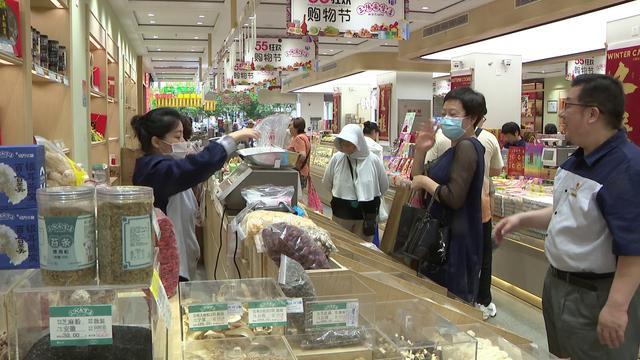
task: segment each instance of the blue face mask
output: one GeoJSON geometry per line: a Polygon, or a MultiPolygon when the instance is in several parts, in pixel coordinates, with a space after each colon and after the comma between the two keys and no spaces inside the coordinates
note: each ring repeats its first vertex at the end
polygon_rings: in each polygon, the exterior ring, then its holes
{"type": "Polygon", "coordinates": [[[446,116],[440,121],[440,125],[444,136],[453,141],[457,140],[464,135],[465,131],[462,126],[463,122],[463,118],[455,117],[450,117],[446,116]]]}

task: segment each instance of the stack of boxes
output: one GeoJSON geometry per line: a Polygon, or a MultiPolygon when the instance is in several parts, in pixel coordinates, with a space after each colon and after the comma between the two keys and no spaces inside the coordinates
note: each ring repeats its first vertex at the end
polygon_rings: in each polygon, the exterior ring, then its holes
{"type": "Polygon", "coordinates": [[[26,269],[39,267],[38,216],[36,193],[38,189],[45,186],[46,180],[44,147],[40,145],[26,145],[22,146],[0,146],[0,269],[26,269]]]}

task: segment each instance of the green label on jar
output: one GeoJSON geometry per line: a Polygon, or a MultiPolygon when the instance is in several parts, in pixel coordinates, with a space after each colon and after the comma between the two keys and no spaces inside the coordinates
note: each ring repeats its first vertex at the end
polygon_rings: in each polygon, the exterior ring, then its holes
{"type": "Polygon", "coordinates": [[[85,215],[74,217],[47,217],[39,216],[38,220],[39,226],[39,253],[41,268],[51,271],[75,271],[95,266],[96,259],[95,248],[95,218],[91,215],[85,215]]]}
{"type": "Polygon", "coordinates": [[[151,221],[150,215],[126,217],[122,217],[123,261],[123,270],[133,270],[152,266],[153,262],[153,243],[151,221]]]}

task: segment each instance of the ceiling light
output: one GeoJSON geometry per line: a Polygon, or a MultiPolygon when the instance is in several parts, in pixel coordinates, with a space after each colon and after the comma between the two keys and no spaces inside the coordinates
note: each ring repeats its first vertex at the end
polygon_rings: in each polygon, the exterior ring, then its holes
{"type": "Polygon", "coordinates": [[[203,22],[197,22],[197,25],[203,25],[203,22]]]}
{"type": "Polygon", "coordinates": [[[158,48],[155,50],[160,51],[163,49],[158,48]]]}
{"type": "Polygon", "coordinates": [[[523,62],[528,62],[603,49],[606,41],[606,30],[608,22],[627,17],[631,14],[638,14],[640,10],[640,2],[634,1],[594,12],[508,34],[447,50],[423,56],[422,59],[429,59],[448,60],[474,53],[510,54],[521,55],[523,62]],[[577,38],[575,34],[581,34],[577,38]]]}
{"type": "Polygon", "coordinates": [[[199,37],[197,36],[195,36],[194,39],[199,39],[199,37]]]}
{"type": "Polygon", "coordinates": [[[349,41],[346,43],[350,44],[353,42],[349,41]]]}
{"type": "Polygon", "coordinates": [[[158,39],[158,35],[154,35],[153,37],[154,39],[158,39]]]}
{"type": "Polygon", "coordinates": [[[153,17],[156,16],[152,13],[149,13],[148,15],[149,17],[153,17]]]}
{"type": "Polygon", "coordinates": [[[155,24],[156,22],[154,20],[150,20],[150,24],[155,24]]]}
{"type": "Polygon", "coordinates": [[[244,24],[245,27],[249,25],[248,24],[244,24]]]}
{"type": "Polygon", "coordinates": [[[203,15],[199,15],[199,18],[205,18],[205,16],[203,15]]]}
{"type": "Polygon", "coordinates": [[[57,0],[50,0],[51,3],[57,8],[64,8],[64,6],[57,0]]]}
{"type": "Polygon", "coordinates": [[[332,52],[335,50],[330,49],[327,51],[332,52]]]}
{"type": "Polygon", "coordinates": [[[429,10],[429,7],[428,6],[424,6],[420,9],[425,10],[429,10]]]}

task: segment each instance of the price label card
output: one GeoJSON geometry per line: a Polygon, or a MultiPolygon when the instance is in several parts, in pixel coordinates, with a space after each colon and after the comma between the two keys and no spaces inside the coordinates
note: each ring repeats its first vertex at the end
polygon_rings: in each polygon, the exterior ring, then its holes
{"type": "Polygon", "coordinates": [[[41,76],[45,76],[45,73],[44,68],[41,67],[37,65],[34,65],[35,69],[37,75],[41,76]]]}
{"type": "Polygon", "coordinates": [[[50,343],[52,347],[73,346],[104,345],[109,345],[113,344],[112,333],[112,305],[88,305],[86,306],[67,306],[49,307],[50,343]]]}
{"type": "Polygon", "coordinates": [[[220,303],[218,304],[201,304],[188,306],[189,318],[189,329],[195,331],[221,330],[225,330],[229,328],[228,323],[228,305],[220,303]]]}
{"type": "Polygon", "coordinates": [[[353,327],[358,326],[359,304],[357,300],[348,300],[344,301],[338,301],[316,302],[310,304],[311,312],[311,323],[313,328],[330,328],[353,327]]]}
{"type": "Polygon", "coordinates": [[[276,326],[287,326],[287,300],[269,300],[267,301],[257,301],[249,303],[249,326],[253,328],[257,327],[276,326]]]}
{"type": "Polygon", "coordinates": [[[304,313],[303,299],[299,298],[292,298],[287,300],[287,312],[290,313],[304,313]]]}
{"type": "Polygon", "coordinates": [[[172,316],[171,307],[169,300],[159,275],[158,271],[154,269],[150,289],[158,307],[158,312],[164,323],[166,328],[169,329],[171,328],[171,320],[172,316]]]}
{"type": "Polygon", "coordinates": [[[243,316],[244,312],[244,310],[241,303],[229,303],[228,306],[228,312],[229,316],[243,316]]]}

